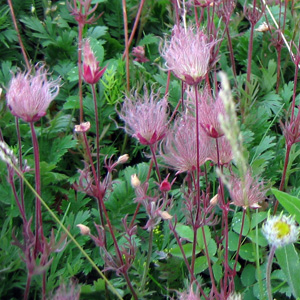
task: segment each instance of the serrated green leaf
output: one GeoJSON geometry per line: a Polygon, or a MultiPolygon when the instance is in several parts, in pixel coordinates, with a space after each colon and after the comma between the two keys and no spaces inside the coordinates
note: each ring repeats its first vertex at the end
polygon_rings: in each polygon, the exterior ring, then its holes
{"type": "Polygon", "coordinates": [[[68,149],[72,148],[76,146],[77,141],[73,139],[73,136],[68,135],[70,136],[65,136],[61,138],[56,139],[54,143],[52,143],[52,146],[49,152],[48,153],[47,161],[53,163],[53,164],[57,164],[61,159],[64,154],[68,151],[68,149]]]}
{"type": "Polygon", "coordinates": [[[206,256],[201,256],[197,258],[196,257],[194,269],[195,270],[195,274],[198,274],[202,272],[208,268],[208,264],[206,256]]]}
{"type": "Polygon", "coordinates": [[[291,289],[293,294],[296,298],[300,296],[299,274],[300,266],[299,255],[296,250],[293,244],[289,244],[284,247],[280,248],[277,249],[275,253],[278,262],[280,266],[286,277],[288,283],[291,289]]]}
{"type": "Polygon", "coordinates": [[[279,202],[287,211],[290,215],[295,216],[296,221],[299,223],[300,223],[300,199],[296,197],[290,195],[286,193],[273,188],[271,190],[279,202]]]}

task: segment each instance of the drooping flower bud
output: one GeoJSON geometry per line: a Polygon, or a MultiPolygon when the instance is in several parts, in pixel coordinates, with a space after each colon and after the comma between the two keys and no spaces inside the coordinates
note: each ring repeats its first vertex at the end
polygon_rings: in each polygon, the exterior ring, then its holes
{"type": "Polygon", "coordinates": [[[86,40],[84,45],[83,52],[84,56],[83,67],[83,77],[86,83],[90,84],[94,84],[98,82],[104,73],[106,69],[106,67],[105,66],[102,70],[99,66],[99,62],[98,62],[94,53],[91,48],[89,40],[86,40]]]}
{"type": "Polygon", "coordinates": [[[75,225],[80,229],[80,233],[83,235],[90,235],[90,228],[85,225],[81,224],[77,224],[79,225],[75,225]]]}
{"type": "Polygon", "coordinates": [[[131,175],[131,184],[133,188],[136,188],[140,186],[141,184],[141,183],[137,175],[138,174],[135,174],[131,175]]]}

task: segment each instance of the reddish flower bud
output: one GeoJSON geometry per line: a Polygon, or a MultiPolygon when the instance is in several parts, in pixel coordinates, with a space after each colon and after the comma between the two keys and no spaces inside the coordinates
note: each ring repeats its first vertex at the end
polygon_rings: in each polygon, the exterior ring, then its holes
{"type": "Polygon", "coordinates": [[[84,52],[83,72],[83,77],[86,83],[90,84],[94,84],[98,82],[104,73],[106,69],[106,67],[104,67],[101,71],[101,69],[95,55],[90,46],[90,44],[88,40],[86,40],[84,45],[83,54],[84,52]]]}

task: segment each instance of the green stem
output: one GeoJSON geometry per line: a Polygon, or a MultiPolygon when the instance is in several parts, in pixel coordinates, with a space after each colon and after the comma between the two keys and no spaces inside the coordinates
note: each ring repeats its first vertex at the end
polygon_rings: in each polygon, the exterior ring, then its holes
{"type": "Polygon", "coordinates": [[[143,275],[141,285],[141,289],[143,292],[145,284],[149,268],[151,258],[153,242],[153,229],[151,229],[150,232],[149,237],[149,241],[147,257],[146,264],[143,275]]]}

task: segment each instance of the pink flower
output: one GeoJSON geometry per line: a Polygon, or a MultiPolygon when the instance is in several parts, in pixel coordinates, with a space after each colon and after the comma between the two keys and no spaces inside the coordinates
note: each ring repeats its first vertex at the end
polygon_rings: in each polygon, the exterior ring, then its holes
{"type": "MultiPolygon", "coordinates": [[[[199,124],[208,136],[212,138],[221,138],[224,134],[221,128],[220,123],[218,119],[219,115],[225,115],[225,110],[223,102],[219,96],[215,101],[211,95],[208,90],[209,89],[205,89],[199,94],[198,99],[198,110],[199,124]]],[[[195,114],[196,108],[195,95],[194,91],[188,91],[188,99],[189,109],[192,114],[195,114]]]]}
{"type": "Polygon", "coordinates": [[[162,55],[166,61],[166,65],[168,69],[173,71],[174,75],[180,79],[190,85],[195,85],[204,79],[208,71],[211,54],[211,48],[215,45],[216,41],[209,42],[207,36],[199,29],[194,29],[193,27],[189,27],[186,29],[180,26],[175,25],[172,32],[172,36],[170,41],[166,41],[162,51],[162,55]]]}
{"type": "Polygon", "coordinates": [[[59,93],[59,79],[52,81],[47,79],[48,74],[43,65],[41,65],[36,71],[36,75],[30,75],[30,72],[24,73],[19,73],[11,79],[9,88],[6,96],[7,98],[7,104],[13,115],[22,119],[27,122],[36,122],[42,117],[46,115],[46,112],[51,102],[59,93]]]}
{"type": "Polygon", "coordinates": [[[84,44],[83,52],[84,56],[83,67],[83,77],[86,83],[90,84],[94,84],[97,83],[104,73],[106,69],[106,67],[104,67],[101,71],[101,69],[95,55],[90,46],[90,44],[88,40],[86,40],[84,44]]]}
{"type": "Polygon", "coordinates": [[[266,189],[263,184],[263,182],[259,182],[257,179],[253,178],[249,170],[246,175],[243,184],[242,180],[235,175],[231,176],[229,183],[230,188],[229,191],[232,200],[232,204],[246,208],[248,207],[253,208],[259,208],[258,202],[259,203],[265,199],[266,189]]]}
{"type": "Polygon", "coordinates": [[[145,86],[143,96],[136,93],[126,97],[121,110],[119,113],[120,118],[125,121],[125,129],[127,133],[138,139],[141,144],[146,145],[152,145],[164,138],[167,131],[168,104],[166,98],[160,99],[159,93],[150,92],[150,96],[145,86]]]}
{"type": "MultiPolygon", "coordinates": [[[[190,172],[196,170],[197,166],[197,154],[196,131],[196,121],[194,117],[190,116],[185,116],[175,120],[174,126],[170,133],[167,135],[166,139],[161,148],[160,154],[164,160],[166,164],[178,171],[178,173],[186,172],[186,171],[190,172]]],[[[199,139],[199,165],[203,165],[208,158],[207,150],[209,149],[210,142],[209,139],[204,132],[200,130],[199,133],[200,134],[199,139]]]]}
{"type": "Polygon", "coordinates": [[[216,164],[218,164],[218,155],[217,150],[216,141],[218,142],[219,158],[219,164],[221,165],[225,165],[229,164],[232,160],[233,156],[230,143],[229,142],[225,136],[223,136],[217,139],[211,139],[211,143],[208,156],[210,160],[211,160],[216,164]]]}
{"type": "Polygon", "coordinates": [[[137,46],[132,49],[132,55],[136,57],[134,60],[141,63],[146,62],[150,61],[149,60],[145,55],[145,51],[144,46],[137,46]]]}

